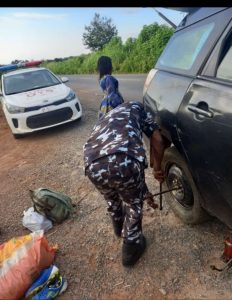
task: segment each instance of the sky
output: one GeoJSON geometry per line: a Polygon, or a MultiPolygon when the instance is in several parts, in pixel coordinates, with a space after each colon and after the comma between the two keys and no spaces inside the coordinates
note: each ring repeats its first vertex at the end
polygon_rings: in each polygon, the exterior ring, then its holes
{"type": "MultiPolygon", "coordinates": [[[[95,13],[99,13],[101,17],[111,18],[118,31],[118,37],[119,35],[124,43],[130,37],[137,38],[144,25],[149,25],[155,22],[159,24],[165,24],[169,26],[169,24],[161,18],[153,8],[149,7],[141,8],[143,7],[107,7],[50,7],[43,8],[39,7],[0,7],[0,64],[9,64],[14,60],[37,60],[61,58],[89,53],[91,51],[83,45],[82,38],[86,26],[90,25],[95,13]]],[[[184,13],[164,8],[156,8],[173,22],[178,25],[184,16],[184,13]]]]}

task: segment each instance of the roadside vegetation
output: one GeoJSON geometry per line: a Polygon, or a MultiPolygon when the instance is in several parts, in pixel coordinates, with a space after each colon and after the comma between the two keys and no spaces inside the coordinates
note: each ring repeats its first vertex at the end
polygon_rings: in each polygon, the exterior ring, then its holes
{"type": "MultiPolygon", "coordinates": [[[[144,26],[137,38],[128,38],[123,44],[121,37],[118,36],[118,31],[116,27],[112,22],[111,18],[103,17],[96,13],[91,23],[85,26],[85,31],[82,37],[83,43],[91,52],[88,54],[84,54],[77,56],[73,56],[61,58],[56,58],[52,60],[44,60],[42,65],[57,74],[91,74],[96,73],[96,67],[98,58],[103,55],[110,56],[112,60],[114,73],[146,73],[154,66],[174,31],[173,29],[166,25],[159,25],[156,22],[152,24],[144,26]]],[[[17,64],[20,62],[28,62],[16,59],[10,63],[13,64],[17,64]]]]}
{"type": "MultiPolygon", "coordinates": [[[[173,29],[165,25],[159,25],[156,23],[144,26],[137,38],[128,38],[124,44],[120,36],[113,36],[108,43],[107,43],[99,49],[91,52],[91,53],[69,58],[51,61],[45,61],[42,65],[48,68],[56,74],[92,74],[96,72],[96,66],[98,58],[102,55],[111,56],[114,69],[114,73],[146,73],[153,67],[174,31],[173,29]]],[[[92,51],[91,45],[89,47],[92,51]]]]}

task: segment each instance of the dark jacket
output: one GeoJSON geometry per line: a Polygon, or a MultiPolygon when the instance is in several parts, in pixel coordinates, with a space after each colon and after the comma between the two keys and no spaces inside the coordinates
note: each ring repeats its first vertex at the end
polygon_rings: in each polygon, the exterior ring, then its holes
{"type": "Polygon", "coordinates": [[[100,86],[104,92],[105,95],[100,105],[99,113],[98,117],[101,118],[108,112],[124,102],[124,101],[121,95],[118,90],[118,80],[114,77],[110,75],[106,75],[99,81],[100,86]]]}
{"type": "Polygon", "coordinates": [[[142,140],[142,133],[144,133],[150,138],[153,132],[153,131],[159,129],[158,125],[153,120],[149,113],[145,112],[142,102],[132,101],[120,105],[113,110],[112,110],[100,119],[93,129],[90,137],[83,147],[84,153],[84,160],[85,168],[89,166],[91,163],[99,158],[119,152],[122,152],[136,159],[147,167],[147,161],[145,151],[142,140]]]}

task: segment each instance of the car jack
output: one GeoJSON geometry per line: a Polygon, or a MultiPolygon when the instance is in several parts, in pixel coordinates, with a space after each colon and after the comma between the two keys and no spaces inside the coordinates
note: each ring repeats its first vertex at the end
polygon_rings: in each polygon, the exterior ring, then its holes
{"type": "Polygon", "coordinates": [[[232,259],[230,259],[225,265],[223,268],[219,268],[214,265],[210,265],[210,267],[213,271],[214,270],[221,272],[221,274],[224,273],[229,270],[232,266],[232,259]]]}
{"type": "Polygon", "coordinates": [[[221,259],[226,263],[224,267],[223,268],[219,268],[214,265],[210,265],[210,267],[212,270],[216,270],[220,272],[222,274],[231,269],[232,265],[232,241],[231,239],[227,237],[224,241],[224,251],[222,255],[221,254],[221,259]]]}

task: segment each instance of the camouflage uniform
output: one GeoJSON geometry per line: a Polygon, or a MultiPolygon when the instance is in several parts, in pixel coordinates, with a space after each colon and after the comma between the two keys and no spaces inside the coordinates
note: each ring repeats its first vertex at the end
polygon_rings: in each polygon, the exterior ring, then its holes
{"type": "Polygon", "coordinates": [[[103,195],[108,205],[108,210],[115,221],[123,217],[123,209],[122,202],[124,206],[125,219],[122,233],[124,238],[129,242],[135,242],[139,240],[142,230],[142,211],[144,194],[147,190],[144,174],[144,170],[147,166],[147,161],[145,151],[142,140],[142,131],[150,138],[153,132],[158,129],[158,125],[154,122],[149,114],[144,111],[143,105],[139,102],[132,101],[123,104],[110,111],[107,115],[96,124],[90,137],[84,146],[84,155],[85,171],[90,180],[103,195]]]}

